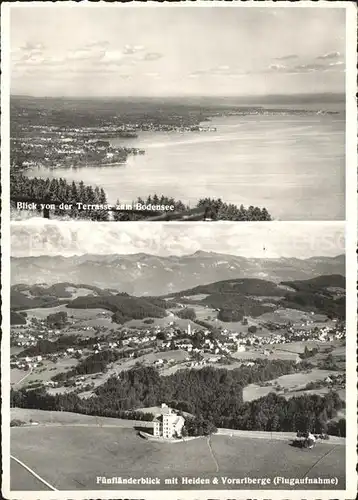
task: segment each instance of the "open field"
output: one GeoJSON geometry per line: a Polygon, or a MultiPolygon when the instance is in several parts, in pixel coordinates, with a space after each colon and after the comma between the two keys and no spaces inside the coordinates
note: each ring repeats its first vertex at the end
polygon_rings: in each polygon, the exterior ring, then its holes
{"type": "MultiPolygon", "coordinates": [[[[284,395],[287,399],[293,397],[297,397],[304,395],[316,394],[323,395],[328,393],[330,389],[327,387],[322,387],[324,388],[301,391],[295,391],[284,394],[284,395]]],[[[344,389],[339,389],[336,391],[341,399],[341,400],[346,401],[346,390],[344,389]]],[[[341,410],[341,414],[338,419],[339,421],[339,418],[345,418],[345,409],[341,410]]],[[[337,417],[333,419],[333,420],[337,419],[337,417]]]]}
{"type": "Polygon", "coordinates": [[[160,359],[167,360],[173,359],[176,362],[181,362],[185,360],[188,355],[185,351],[178,349],[179,350],[174,350],[159,352],[151,352],[138,357],[124,360],[120,360],[116,362],[111,365],[115,371],[122,371],[127,370],[133,367],[136,363],[140,363],[142,366],[146,366],[151,365],[156,361],[160,359]]]}
{"type": "Polygon", "coordinates": [[[20,381],[26,377],[26,380],[30,375],[30,370],[28,370],[26,371],[14,368],[12,369],[10,369],[10,381],[11,385],[16,385],[22,382],[20,381]]]}
{"type": "Polygon", "coordinates": [[[66,289],[67,292],[70,292],[72,297],[70,298],[74,299],[78,297],[90,295],[93,295],[93,290],[87,288],[81,287],[83,288],[78,288],[70,286],[67,286],[66,289]]]}
{"type": "MultiPolygon", "coordinates": [[[[195,300],[199,301],[204,300],[207,296],[208,298],[209,294],[198,294],[194,295],[184,296],[181,298],[186,299],[195,300]]],[[[179,300],[180,302],[180,299],[179,300]]]]}
{"type": "Polygon", "coordinates": [[[33,369],[31,373],[22,382],[18,382],[29,372],[22,371],[23,376],[19,378],[19,370],[15,369],[11,369],[10,372],[11,384],[16,384],[17,389],[22,386],[27,385],[31,382],[37,381],[42,382],[49,381],[53,376],[66,370],[72,368],[77,365],[79,361],[75,359],[71,358],[61,358],[55,364],[51,361],[45,360],[42,362],[44,366],[39,366],[33,369]]]}
{"type": "Polygon", "coordinates": [[[11,459],[10,464],[10,481],[12,482],[12,478],[16,477],[16,489],[20,491],[49,491],[50,489],[33,475],[15,460],[11,459]]]}
{"type": "Polygon", "coordinates": [[[27,309],[23,309],[23,311],[27,313],[28,318],[34,317],[35,318],[40,319],[44,319],[50,314],[52,314],[63,311],[69,312],[65,304],[63,304],[58,306],[52,307],[39,308],[27,309]]]}
{"type": "MultiPolygon", "coordinates": [[[[201,321],[204,321],[214,327],[218,327],[236,332],[237,333],[247,335],[249,326],[255,326],[261,328],[263,328],[256,334],[264,336],[270,333],[267,329],[261,326],[261,316],[257,318],[247,317],[248,325],[243,325],[241,321],[229,322],[225,322],[217,319],[218,311],[212,308],[206,307],[200,304],[191,304],[187,307],[192,307],[195,311],[197,319],[201,321]]],[[[197,327],[202,328],[199,324],[197,327]]]]}
{"type": "Polygon", "coordinates": [[[343,346],[339,346],[332,350],[331,354],[334,357],[345,357],[346,355],[346,347],[345,345],[343,346]]]}
{"type": "Polygon", "coordinates": [[[107,310],[99,308],[87,309],[69,308],[64,304],[54,307],[42,308],[24,309],[28,316],[33,317],[40,319],[44,319],[50,314],[51,314],[63,311],[67,312],[69,317],[73,316],[75,320],[76,319],[92,319],[100,315],[104,312],[108,314],[109,313],[107,310]]]}
{"type": "MultiPolygon", "coordinates": [[[[190,323],[192,328],[195,327],[199,327],[192,321],[187,319],[183,319],[179,318],[174,314],[170,314],[162,318],[151,318],[151,323],[149,324],[144,322],[149,318],[139,319],[133,319],[123,324],[127,327],[142,328],[146,329],[147,328],[151,328],[157,326],[162,327],[166,327],[171,326],[172,323],[181,328],[186,330],[189,323],[190,323]]],[[[116,325],[112,323],[113,326],[116,325]]]]}
{"type": "Polygon", "coordinates": [[[74,331],[72,326],[71,330],[66,329],[62,332],[71,333],[75,333],[79,335],[91,336],[94,332],[83,330],[86,327],[102,327],[115,328],[116,325],[111,320],[112,313],[107,310],[98,308],[94,309],[87,309],[67,308],[65,304],[59,306],[46,308],[37,308],[24,310],[27,314],[28,318],[35,318],[40,320],[44,320],[50,314],[64,311],[75,323],[74,327],[78,327],[78,331],[74,331]]]}
{"type": "Polygon", "coordinates": [[[319,326],[320,323],[324,323],[325,325],[329,325],[332,323],[331,321],[325,322],[327,318],[325,315],[319,314],[314,314],[296,309],[285,308],[281,308],[272,312],[268,312],[261,315],[260,320],[267,322],[271,322],[279,324],[287,324],[288,321],[302,323],[306,321],[314,321],[315,326],[319,326]]]}
{"type": "Polygon", "coordinates": [[[285,351],[299,354],[303,353],[306,346],[310,350],[315,347],[320,348],[323,344],[323,343],[316,341],[298,341],[294,342],[291,342],[279,344],[273,344],[270,348],[280,351],[285,351]]]}
{"type": "MultiPolygon", "coordinates": [[[[267,355],[263,353],[267,349],[263,347],[262,348],[248,349],[246,351],[233,353],[232,357],[238,360],[242,360],[243,361],[253,359],[251,360],[258,359],[265,359],[269,360],[278,359],[288,360],[299,361],[299,358],[297,354],[289,352],[282,350],[275,350],[271,353],[267,355]]],[[[267,350],[271,350],[271,346],[268,346],[267,350]]]]}
{"type": "MultiPolygon", "coordinates": [[[[49,411],[33,409],[19,408],[11,408],[11,419],[18,419],[27,423],[31,420],[40,424],[43,425],[49,424],[54,425],[54,424],[68,426],[75,425],[99,426],[104,425],[118,427],[132,428],[137,422],[132,420],[120,419],[108,417],[101,417],[68,412],[49,411]]],[[[146,422],[141,422],[141,426],[145,426],[146,422]]]]}
{"type": "MultiPolygon", "coordinates": [[[[328,392],[330,388],[322,388],[306,391],[299,391],[303,388],[310,382],[314,382],[319,380],[323,380],[333,372],[326,370],[322,370],[314,369],[307,373],[303,372],[285,375],[272,380],[268,386],[262,387],[256,384],[250,384],[243,389],[243,395],[244,401],[251,401],[264,396],[271,392],[284,395],[288,397],[303,395],[307,393],[314,394],[323,394],[328,392]],[[282,389],[278,391],[275,391],[275,385],[279,385],[282,389]],[[287,391],[293,391],[284,393],[284,388],[287,391]]],[[[342,391],[343,396],[346,391],[342,391]]]]}
{"type": "MultiPolygon", "coordinates": [[[[211,481],[215,477],[259,477],[272,478],[276,476],[291,477],[323,477],[337,476],[339,480],[338,486],[326,485],[327,489],[343,489],[345,479],[345,446],[331,443],[318,443],[314,449],[308,451],[291,447],[288,440],[271,440],[267,432],[267,438],[258,438],[224,435],[211,436],[211,449],[207,438],[202,438],[175,444],[175,454],[170,443],[161,443],[145,440],[139,437],[133,429],[108,427],[64,426],[37,426],[11,428],[11,453],[56,488],[60,490],[135,489],[227,489],[259,489],[258,485],[236,485],[226,486],[220,485],[201,486],[181,485],[182,476],[206,478],[211,481]],[[160,485],[153,486],[109,485],[96,484],[96,476],[131,478],[151,477],[160,479],[160,485]],[[172,486],[164,483],[165,478],[178,477],[178,486],[172,486]]],[[[11,475],[11,486],[13,490],[25,489],[23,474],[17,474],[15,467],[11,475]]],[[[301,485],[298,489],[324,489],[323,485],[301,485]]]]}

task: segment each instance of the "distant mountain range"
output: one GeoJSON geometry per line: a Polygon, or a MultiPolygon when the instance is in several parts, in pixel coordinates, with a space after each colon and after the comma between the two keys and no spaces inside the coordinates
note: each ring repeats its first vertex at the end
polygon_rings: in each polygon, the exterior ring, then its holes
{"type": "Polygon", "coordinates": [[[253,278],[275,282],[311,279],[317,276],[339,274],[345,276],[345,255],[333,257],[315,257],[307,259],[286,258],[270,259],[245,257],[198,251],[191,255],[166,257],[150,255],[142,253],[129,255],[87,255],[66,257],[56,256],[25,257],[11,259],[11,284],[43,284],[51,285],[56,283],[69,282],[76,284],[86,283],[102,288],[110,288],[136,296],[149,295],[165,295],[217,281],[240,278],[253,278]]]}

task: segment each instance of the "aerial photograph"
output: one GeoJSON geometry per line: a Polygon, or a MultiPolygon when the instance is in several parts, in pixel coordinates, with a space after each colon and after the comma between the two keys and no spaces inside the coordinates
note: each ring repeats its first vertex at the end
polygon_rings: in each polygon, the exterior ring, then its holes
{"type": "Polygon", "coordinates": [[[46,219],[109,221],[231,221],[345,220],[345,190],[346,8],[254,8],[231,4],[224,6],[205,1],[194,5],[164,3],[159,5],[75,5],[58,7],[55,3],[34,6],[17,4],[10,9],[9,38],[9,91],[10,96],[9,157],[12,220],[22,220],[36,213],[46,219]]]}
{"type": "Polygon", "coordinates": [[[346,399],[346,327],[345,228],[343,222],[308,222],[179,223],[124,222],[120,224],[51,220],[36,218],[11,223],[10,436],[11,492],[126,490],[345,490],[346,480],[346,399]]]}

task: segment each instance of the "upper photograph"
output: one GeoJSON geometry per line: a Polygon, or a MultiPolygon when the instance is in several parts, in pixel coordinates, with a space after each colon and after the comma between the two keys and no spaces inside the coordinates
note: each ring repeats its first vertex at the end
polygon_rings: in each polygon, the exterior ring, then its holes
{"type": "Polygon", "coordinates": [[[198,221],[345,220],[346,148],[346,78],[350,64],[347,55],[347,5],[338,2],[336,6],[265,6],[203,2],[183,4],[137,4],[108,5],[15,4],[9,7],[9,18],[4,20],[3,39],[8,40],[3,52],[8,61],[5,71],[2,96],[9,94],[8,151],[2,160],[10,169],[11,219],[16,220],[37,217],[65,220],[82,219],[100,221],[150,220],[155,221],[198,221]]]}

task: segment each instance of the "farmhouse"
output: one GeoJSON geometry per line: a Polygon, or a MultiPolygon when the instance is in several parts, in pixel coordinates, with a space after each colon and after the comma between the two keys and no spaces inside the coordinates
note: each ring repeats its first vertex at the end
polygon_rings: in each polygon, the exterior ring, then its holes
{"type": "Polygon", "coordinates": [[[161,408],[161,412],[154,420],[153,435],[157,437],[162,437],[168,439],[178,436],[180,438],[185,421],[183,417],[176,414],[173,410],[163,403],[161,408]]]}

